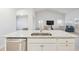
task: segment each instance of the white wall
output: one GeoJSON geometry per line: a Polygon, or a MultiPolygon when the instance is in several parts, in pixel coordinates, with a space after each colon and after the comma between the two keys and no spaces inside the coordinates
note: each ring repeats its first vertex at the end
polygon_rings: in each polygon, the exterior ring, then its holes
{"type": "Polygon", "coordinates": [[[66,14],[65,18],[65,22],[66,24],[71,23],[73,24],[71,25],[75,25],[75,18],[79,18],[79,10],[78,9],[74,11],[67,14],[66,14]]]}
{"type": "Polygon", "coordinates": [[[8,33],[12,32],[16,30],[16,23],[15,14],[15,10],[14,9],[4,8],[0,8],[0,46],[1,48],[4,44],[4,40],[2,36],[3,35],[7,34],[8,33]]]}
{"type": "Polygon", "coordinates": [[[45,25],[46,23],[45,24],[46,20],[54,20],[55,22],[54,28],[55,27],[59,26],[57,24],[57,20],[61,19],[63,22],[63,26],[64,24],[64,19],[65,21],[64,17],[65,19],[65,15],[61,13],[59,13],[55,11],[47,10],[42,10],[44,11],[40,11],[35,13],[36,17],[35,22],[36,22],[35,26],[38,27],[38,22],[39,20],[43,20],[45,25]]]}

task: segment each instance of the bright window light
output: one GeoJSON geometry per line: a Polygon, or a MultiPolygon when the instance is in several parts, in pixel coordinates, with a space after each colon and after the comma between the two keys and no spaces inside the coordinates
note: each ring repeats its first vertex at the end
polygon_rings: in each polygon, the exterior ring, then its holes
{"type": "Polygon", "coordinates": [[[39,20],[38,22],[39,24],[43,24],[43,20],[39,20]]]}
{"type": "Polygon", "coordinates": [[[61,20],[57,20],[57,24],[60,25],[64,24],[63,23],[63,21],[61,20]]]}

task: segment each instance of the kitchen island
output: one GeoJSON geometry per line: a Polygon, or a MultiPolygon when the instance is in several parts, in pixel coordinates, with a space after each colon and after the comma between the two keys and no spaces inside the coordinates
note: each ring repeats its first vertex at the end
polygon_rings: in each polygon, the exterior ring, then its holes
{"type": "Polygon", "coordinates": [[[41,30],[30,30],[26,31],[22,30],[21,30],[8,34],[5,35],[6,39],[6,45],[5,50],[8,51],[72,51],[76,49],[75,46],[75,42],[76,38],[77,38],[79,37],[75,34],[69,33],[64,31],[58,30],[53,30],[47,31],[49,30],[44,30],[41,32],[39,31],[41,30]],[[41,35],[38,35],[38,33],[42,33],[41,35]],[[35,33],[35,35],[31,35],[34,33],[35,33]]]}

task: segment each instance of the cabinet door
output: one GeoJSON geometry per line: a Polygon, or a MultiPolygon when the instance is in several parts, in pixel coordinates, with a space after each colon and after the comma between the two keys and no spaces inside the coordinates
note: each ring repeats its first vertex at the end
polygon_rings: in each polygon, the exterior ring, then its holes
{"type": "Polygon", "coordinates": [[[43,45],[41,44],[28,44],[27,48],[28,46],[27,50],[28,48],[28,51],[41,51],[42,50],[41,46],[43,45]]]}
{"type": "Polygon", "coordinates": [[[55,51],[56,49],[56,44],[29,44],[28,47],[28,51],[55,51]]]}
{"type": "Polygon", "coordinates": [[[43,51],[56,51],[56,44],[44,44],[44,46],[43,51]]]}
{"type": "Polygon", "coordinates": [[[70,51],[74,50],[74,44],[57,44],[57,50],[60,51],[70,51]]]}

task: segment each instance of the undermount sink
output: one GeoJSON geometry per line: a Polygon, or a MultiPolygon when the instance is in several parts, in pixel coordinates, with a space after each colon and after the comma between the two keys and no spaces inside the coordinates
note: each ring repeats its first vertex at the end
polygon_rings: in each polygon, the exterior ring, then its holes
{"type": "Polygon", "coordinates": [[[32,33],[31,36],[52,36],[52,34],[50,33],[32,33]]]}

